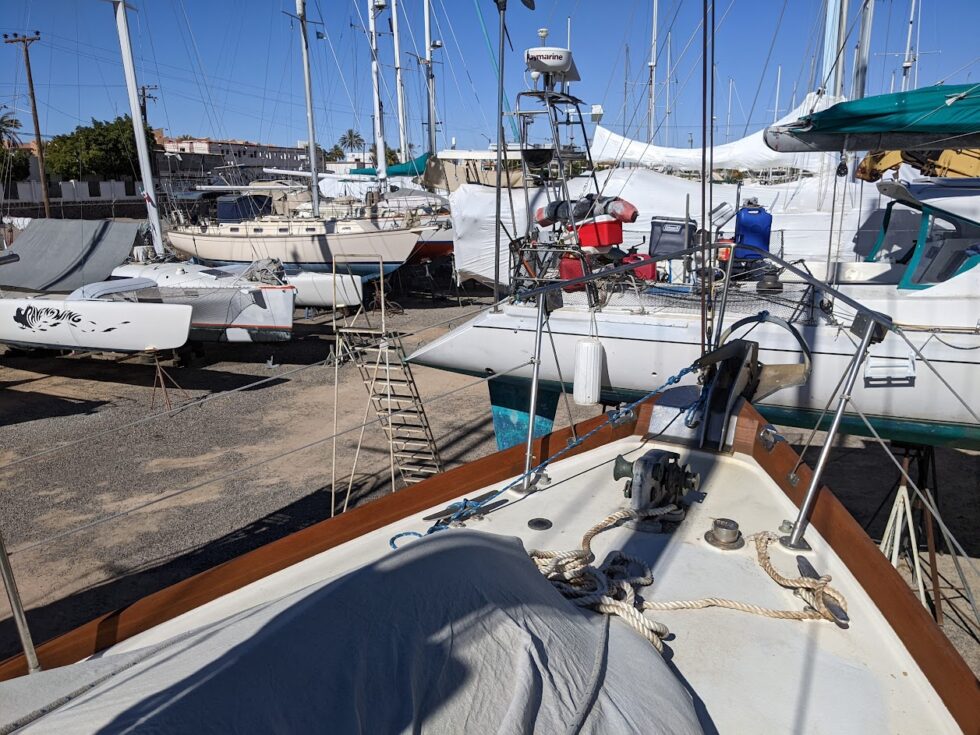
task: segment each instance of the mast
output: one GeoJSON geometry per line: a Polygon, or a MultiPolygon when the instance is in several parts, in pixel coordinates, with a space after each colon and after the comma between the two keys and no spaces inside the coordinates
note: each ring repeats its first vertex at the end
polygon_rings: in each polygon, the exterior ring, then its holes
{"type": "Polygon", "coordinates": [[[905,54],[902,66],[902,74],[901,91],[907,91],[909,82],[909,74],[914,61],[912,50],[912,38],[913,28],[915,24],[916,0],[910,0],[910,9],[905,54]]]}
{"type": "Polygon", "coordinates": [[[844,57],[843,52],[846,40],[846,25],[847,21],[849,0],[839,0],[840,4],[840,12],[838,20],[837,39],[835,51],[835,59],[838,62],[835,68],[835,95],[842,98],[844,87],[844,57]]]}
{"type": "Polygon", "coordinates": [[[837,76],[840,70],[836,64],[838,46],[837,42],[840,25],[841,9],[841,0],[827,0],[827,12],[825,20],[823,37],[822,68],[819,82],[821,86],[825,86],[825,91],[832,91],[837,89],[837,76]]]}
{"type": "Polygon", "coordinates": [[[729,77],[728,101],[726,123],[726,143],[728,142],[730,137],[731,123],[732,101],[733,83],[733,78],[729,77]]]}
{"type": "Polygon", "coordinates": [[[404,90],[402,73],[398,13],[398,0],[392,0],[391,10],[392,14],[392,27],[394,50],[394,60],[399,136],[400,159],[402,163],[409,161],[409,154],[406,135],[406,125],[404,103],[404,90]]]}
{"type": "Polygon", "coordinates": [[[376,6],[375,0],[367,0],[369,25],[369,41],[371,53],[371,66],[373,101],[373,114],[376,160],[375,168],[381,191],[385,192],[387,181],[386,152],[384,137],[383,114],[380,93],[379,64],[377,47],[376,14],[381,11],[376,6]]]}
{"type": "Polygon", "coordinates": [[[428,110],[427,124],[428,130],[428,146],[430,155],[435,156],[437,147],[436,132],[435,78],[433,64],[433,41],[431,35],[431,0],[424,0],[424,30],[426,50],[425,55],[426,82],[427,86],[428,110]]]}
{"type": "Polygon", "coordinates": [[[658,0],[653,0],[652,26],[651,53],[649,65],[649,87],[647,141],[652,144],[656,129],[656,76],[657,56],[658,34],[658,0]]]}
{"type": "Polygon", "coordinates": [[[773,123],[777,122],[779,114],[780,86],[781,86],[781,65],[777,65],[777,78],[776,82],[775,95],[773,123]]]}
{"type": "Polygon", "coordinates": [[[630,63],[629,52],[629,44],[625,44],[624,82],[623,113],[623,133],[624,137],[628,137],[629,86],[629,67],[630,63]]]}
{"type": "MultiPolygon", "coordinates": [[[[666,88],[665,111],[665,118],[666,136],[670,135],[671,96],[672,67],[671,54],[671,31],[667,32],[667,69],[666,88]]],[[[669,145],[669,136],[667,142],[669,145]]]]}
{"type": "Polygon", "coordinates": [[[149,223],[155,253],[162,257],[165,253],[162,239],[161,228],[149,158],[149,153],[146,141],[144,120],[141,112],[134,63],[129,34],[126,3],[122,0],[112,0],[117,24],[117,28],[134,132],[143,190],[143,197],[146,203],[149,223]]]}
{"type": "Polygon", "coordinates": [[[319,217],[319,179],[317,171],[317,153],[312,96],[312,90],[307,29],[306,6],[306,0],[296,0],[296,13],[300,23],[301,44],[305,87],[308,139],[309,168],[311,176],[311,200],[313,217],[319,217]]]}

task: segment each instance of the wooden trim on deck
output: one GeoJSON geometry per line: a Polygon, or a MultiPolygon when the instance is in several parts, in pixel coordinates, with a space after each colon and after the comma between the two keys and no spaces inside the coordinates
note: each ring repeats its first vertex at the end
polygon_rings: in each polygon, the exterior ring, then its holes
{"type": "MultiPolygon", "coordinates": [[[[73,630],[49,640],[36,648],[42,669],[50,669],[74,663],[229,593],[308,558],[416,513],[453,500],[462,495],[522,473],[524,466],[524,446],[520,445],[481,458],[313,525],[151,594],[123,608],[103,615],[73,630]]],[[[567,454],[571,456],[636,433],[636,427],[648,425],[650,408],[644,405],[637,415],[648,417],[643,422],[627,421],[617,427],[606,427],[567,454]]],[[[535,441],[535,459],[546,457],[565,447],[572,434],[571,428],[563,428],[535,441]]],[[[0,682],[28,673],[24,656],[20,654],[0,663],[0,682]]],[[[606,419],[601,415],[576,424],[575,428],[579,436],[593,429],[606,419]]]]}
{"type": "MultiPolygon", "coordinates": [[[[906,582],[829,488],[823,485],[813,506],[810,522],[823,537],[865,590],[898,636],[965,734],[980,732],[980,682],[906,582]]],[[[801,504],[812,476],[812,470],[803,463],[795,472],[799,479],[794,486],[788,478],[798,460],[798,455],[786,441],[778,441],[768,452],[759,439],[760,429],[768,424],[752,405],[745,404],[739,413],[733,449],[753,457],[798,508],[801,504]]]]}

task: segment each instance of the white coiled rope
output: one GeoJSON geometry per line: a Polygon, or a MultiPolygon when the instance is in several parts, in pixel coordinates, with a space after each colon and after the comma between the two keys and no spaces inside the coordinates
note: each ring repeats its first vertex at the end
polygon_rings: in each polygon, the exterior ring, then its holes
{"type": "Polygon", "coordinates": [[[707,598],[685,601],[651,602],[637,597],[638,589],[653,583],[651,568],[643,561],[620,551],[613,552],[601,566],[595,566],[591,543],[594,537],[626,520],[654,519],[676,510],[676,506],[670,505],[641,511],[626,509],[615,512],[588,530],[582,538],[581,548],[562,552],[533,550],[528,553],[539,569],[565,598],[577,605],[605,614],[618,616],[653,644],[659,652],[663,651],[663,640],[669,632],[666,626],[644,615],[645,610],[677,610],[721,607],[772,618],[790,620],[836,620],[824,603],[824,595],[834,600],[846,611],[846,599],[830,585],[831,577],[825,576],[815,579],[805,577],[787,578],[777,572],[769,559],[768,546],[779,537],[770,532],[762,532],[749,538],[754,541],[760,566],[780,586],[791,589],[807,603],[810,608],[802,610],[778,610],[721,598],[707,598]]]}

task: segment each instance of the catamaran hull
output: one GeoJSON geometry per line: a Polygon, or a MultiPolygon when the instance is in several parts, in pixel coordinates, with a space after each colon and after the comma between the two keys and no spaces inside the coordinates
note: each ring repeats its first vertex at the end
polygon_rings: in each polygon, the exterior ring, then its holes
{"type": "MultiPolygon", "coordinates": [[[[613,402],[632,400],[661,385],[681,365],[689,365],[700,356],[700,321],[679,316],[597,313],[594,328],[583,312],[553,312],[543,337],[540,376],[547,388],[572,390],[576,343],[596,333],[606,352],[602,376],[602,400],[613,402]]],[[[853,394],[854,405],[870,419],[878,432],[887,437],[922,443],[980,447],[980,426],[934,374],[897,335],[889,334],[882,343],[874,346],[853,394]]],[[[482,377],[494,373],[508,373],[496,380],[526,382],[531,378],[536,309],[509,305],[497,313],[486,312],[415,352],[409,362],[482,377]]],[[[845,329],[827,326],[799,327],[813,354],[813,371],[807,385],[779,391],[757,405],[772,422],[811,428],[830,399],[856,348],[857,338],[845,329]]],[[[910,337],[940,373],[976,412],[980,399],[976,364],[968,350],[980,348],[980,334],[943,335],[947,346],[922,332],[910,337]]],[[[766,324],[757,326],[750,337],[760,343],[760,360],[767,364],[801,362],[803,353],[794,338],[782,328],[766,324]]],[[[846,413],[846,428],[855,433],[866,433],[859,415],[853,410],[846,413]]]]}
{"type": "Polygon", "coordinates": [[[175,349],[187,343],[191,322],[192,309],[189,305],[138,303],[105,301],[37,299],[0,299],[0,343],[31,348],[118,352],[138,352],[175,349]]]}
{"type": "Polygon", "coordinates": [[[197,262],[213,266],[246,264],[262,258],[272,258],[281,261],[288,274],[301,271],[332,272],[336,260],[336,272],[349,273],[367,278],[378,277],[380,269],[388,276],[408,259],[419,240],[420,232],[412,230],[399,230],[349,233],[276,236],[235,236],[171,230],[169,234],[171,245],[178,251],[194,258],[197,262]]]}
{"type": "Polygon", "coordinates": [[[116,279],[145,279],[158,284],[156,289],[132,291],[134,298],[142,302],[157,301],[167,304],[189,304],[193,310],[190,337],[191,341],[226,342],[271,342],[288,341],[292,335],[294,304],[297,291],[293,285],[273,285],[236,277],[235,273],[221,274],[198,265],[183,263],[158,263],[154,264],[131,264],[118,267],[111,272],[116,279]]]}

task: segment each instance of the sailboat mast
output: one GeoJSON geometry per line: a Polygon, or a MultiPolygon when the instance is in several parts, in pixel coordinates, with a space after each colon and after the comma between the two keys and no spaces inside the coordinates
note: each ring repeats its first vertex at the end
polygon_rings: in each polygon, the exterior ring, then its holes
{"type": "Polygon", "coordinates": [[[775,97],[773,114],[773,123],[777,122],[779,114],[780,89],[781,85],[781,65],[777,65],[777,75],[775,91],[775,97]]]}
{"type": "Polygon", "coordinates": [[[306,0],[296,0],[296,13],[300,23],[301,45],[304,76],[308,133],[308,145],[309,167],[311,178],[311,200],[313,217],[319,217],[319,180],[317,168],[317,152],[312,95],[312,90],[307,29],[306,6],[306,0]]]}
{"type": "Polygon", "coordinates": [[[392,30],[393,36],[395,77],[398,117],[400,158],[401,162],[408,162],[409,156],[406,134],[406,126],[404,102],[404,90],[402,74],[398,12],[398,0],[392,0],[391,10],[392,14],[392,30]]]}
{"type": "Polygon", "coordinates": [[[874,0],[863,0],[861,12],[861,20],[857,52],[853,74],[853,84],[852,95],[854,99],[862,99],[866,94],[868,65],[869,65],[871,36],[874,10],[874,0]]]}
{"type": "Polygon", "coordinates": [[[910,5],[910,12],[907,32],[907,36],[904,60],[902,66],[902,76],[901,91],[907,91],[909,82],[909,76],[913,62],[912,45],[912,38],[913,28],[915,24],[916,0],[911,0],[910,5]]]}
{"type": "Polygon", "coordinates": [[[732,102],[733,82],[733,78],[729,76],[728,100],[726,122],[726,143],[730,140],[731,123],[732,102]]]}
{"type": "Polygon", "coordinates": [[[824,91],[836,93],[839,68],[837,64],[837,45],[841,14],[841,0],[827,0],[823,39],[822,64],[821,75],[819,81],[821,85],[826,85],[824,91]]]}
{"type": "Polygon", "coordinates": [[[376,24],[376,15],[379,11],[376,7],[375,0],[367,0],[369,25],[369,41],[371,53],[371,65],[373,100],[375,149],[376,153],[376,170],[381,190],[386,191],[387,168],[386,163],[386,154],[383,125],[383,114],[380,93],[379,62],[378,58],[376,24]]]}
{"type": "Polygon", "coordinates": [[[657,56],[658,34],[658,0],[653,0],[652,25],[651,50],[651,55],[649,65],[650,70],[649,83],[647,140],[652,144],[656,129],[656,78],[657,56]]]}
{"type": "Polygon", "coordinates": [[[671,103],[672,60],[671,59],[671,33],[668,29],[667,38],[667,68],[666,87],[665,110],[665,134],[667,142],[669,145],[670,127],[671,103]]]}
{"type": "Polygon", "coordinates": [[[838,63],[835,69],[835,94],[838,98],[843,96],[844,84],[844,49],[847,34],[846,29],[848,12],[849,0],[840,0],[840,12],[838,21],[837,38],[835,53],[835,57],[838,63]]]}
{"type": "Polygon", "coordinates": [[[435,79],[433,63],[433,41],[431,35],[431,0],[424,0],[424,32],[426,49],[425,54],[425,61],[428,107],[427,123],[428,131],[428,148],[431,156],[435,156],[437,144],[436,139],[436,115],[435,92],[435,79]]]}
{"type": "Polygon", "coordinates": [[[145,125],[139,101],[138,91],[128,25],[126,3],[122,0],[113,0],[124,72],[125,76],[142,183],[143,197],[146,203],[148,218],[154,250],[157,255],[162,257],[165,253],[163,245],[161,227],[150,163],[148,147],[146,142],[145,125]]]}

